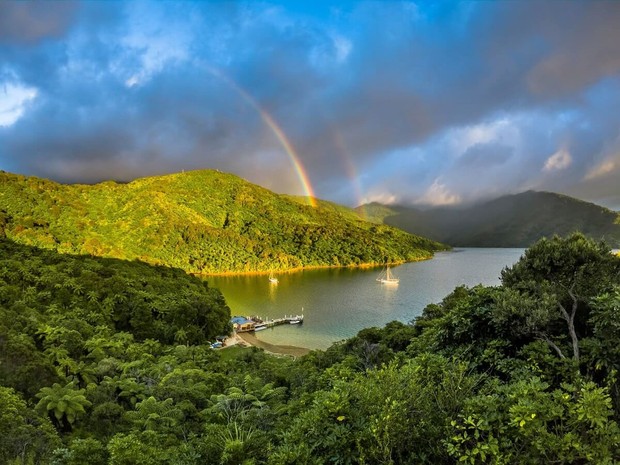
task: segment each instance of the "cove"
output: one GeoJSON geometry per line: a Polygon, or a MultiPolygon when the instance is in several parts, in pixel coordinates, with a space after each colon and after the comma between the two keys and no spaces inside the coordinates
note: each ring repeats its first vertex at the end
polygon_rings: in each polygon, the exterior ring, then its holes
{"type": "Polygon", "coordinates": [[[325,349],[335,342],[354,336],[360,329],[376,326],[380,327],[393,320],[409,322],[419,315],[428,304],[439,302],[458,285],[499,285],[501,269],[515,264],[524,252],[523,248],[460,248],[449,252],[436,253],[434,258],[426,261],[408,263],[392,268],[393,273],[401,279],[398,286],[383,285],[375,280],[381,269],[362,269],[340,268],[317,269],[277,275],[279,284],[272,284],[265,275],[215,276],[207,278],[209,284],[220,289],[225,297],[233,315],[257,315],[261,317],[276,318],[286,315],[304,313],[304,325],[281,326],[257,332],[256,337],[272,344],[289,345],[314,349],[325,349]]]}

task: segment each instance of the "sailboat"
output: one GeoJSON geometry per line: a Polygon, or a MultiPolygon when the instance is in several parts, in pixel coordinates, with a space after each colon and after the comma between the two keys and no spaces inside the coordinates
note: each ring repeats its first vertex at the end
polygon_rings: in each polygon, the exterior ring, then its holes
{"type": "Polygon", "coordinates": [[[394,285],[398,285],[399,283],[399,278],[396,277],[391,273],[389,265],[386,265],[386,267],[380,274],[376,280],[381,283],[383,284],[394,285]]]}
{"type": "Polygon", "coordinates": [[[278,280],[273,274],[273,272],[271,272],[269,276],[269,282],[273,284],[278,284],[279,281],[278,280]]]}

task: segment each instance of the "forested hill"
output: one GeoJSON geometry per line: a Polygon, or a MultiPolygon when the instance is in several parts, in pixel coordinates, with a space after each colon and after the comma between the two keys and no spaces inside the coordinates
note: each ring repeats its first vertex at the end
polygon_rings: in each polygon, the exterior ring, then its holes
{"type": "Polygon", "coordinates": [[[370,218],[381,223],[392,225],[414,234],[419,234],[455,246],[490,247],[527,247],[543,237],[550,237],[556,234],[561,236],[578,231],[597,240],[605,240],[611,247],[620,247],[620,217],[618,213],[592,203],[586,202],[563,195],[547,192],[528,191],[520,194],[505,196],[480,204],[465,208],[434,208],[426,211],[411,207],[370,204],[359,208],[370,218]]]}
{"type": "Polygon", "coordinates": [[[138,259],[149,263],[177,267],[193,273],[247,272],[289,269],[316,266],[342,266],[416,260],[430,258],[435,250],[444,248],[441,244],[386,226],[363,221],[351,210],[326,202],[318,202],[318,208],[307,206],[300,199],[276,194],[233,175],[211,170],[201,170],[170,175],[144,178],[125,184],[106,182],[94,185],[65,185],[34,177],[27,177],[0,172],[0,235],[19,243],[57,250],[62,253],[84,254],[125,259],[138,259]]]}

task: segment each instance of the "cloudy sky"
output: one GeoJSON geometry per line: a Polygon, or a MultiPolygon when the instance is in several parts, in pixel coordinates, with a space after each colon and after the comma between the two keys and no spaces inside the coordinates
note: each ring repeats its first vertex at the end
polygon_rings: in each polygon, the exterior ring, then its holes
{"type": "Polygon", "coordinates": [[[313,191],[318,197],[353,206],[368,201],[452,205],[530,189],[558,191],[620,210],[620,1],[349,2],[301,1],[282,2],[16,2],[0,1],[0,170],[40,176],[64,182],[94,182],[110,179],[120,180],[200,168],[213,168],[233,173],[280,193],[302,194],[313,191]]]}

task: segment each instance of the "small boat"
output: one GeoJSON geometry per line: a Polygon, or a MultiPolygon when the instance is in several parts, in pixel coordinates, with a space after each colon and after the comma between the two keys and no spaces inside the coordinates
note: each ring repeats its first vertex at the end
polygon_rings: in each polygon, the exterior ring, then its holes
{"type": "Polygon", "coordinates": [[[260,324],[255,324],[254,329],[254,331],[260,331],[266,329],[267,329],[267,324],[263,323],[258,323],[260,324]]]}
{"type": "Polygon", "coordinates": [[[380,273],[379,278],[375,279],[382,284],[394,285],[398,285],[399,283],[399,278],[396,277],[392,275],[389,265],[380,273]]]}
{"type": "Polygon", "coordinates": [[[303,313],[303,307],[302,309],[302,313],[301,315],[297,315],[293,317],[291,314],[291,316],[288,320],[291,325],[299,324],[303,323],[304,316],[303,313]]]}
{"type": "Polygon", "coordinates": [[[269,282],[273,284],[278,284],[279,280],[272,274],[274,273],[270,273],[269,278],[269,282]]]}

